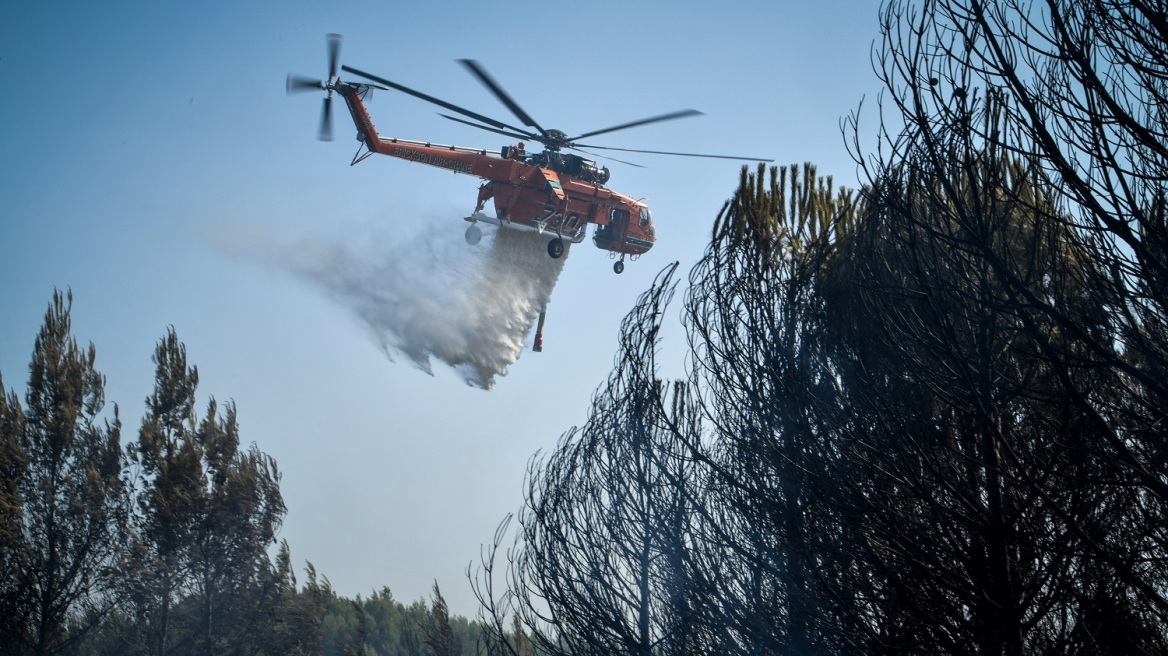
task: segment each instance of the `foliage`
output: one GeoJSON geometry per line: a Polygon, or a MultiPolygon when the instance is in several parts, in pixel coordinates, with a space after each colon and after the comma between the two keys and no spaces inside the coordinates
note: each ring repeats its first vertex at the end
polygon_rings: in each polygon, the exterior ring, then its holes
{"type": "Polygon", "coordinates": [[[285,512],[275,460],[254,446],[241,448],[236,408],[209,400],[201,417],[196,412],[197,368],[188,364],[186,350],[173,328],[155,345],[155,383],[137,439],[122,449],[116,405],[112,420],[101,422],[104,379],[94,368],[95,349],[81,350],[71,334],[71,296],[55,293],[34,349],[25,404],[0,384],[0,581],[0,642],[6,655],[61,653],[122,655],[299,654],[477,654],[483,641],[481,628],[461,617],[451,617],[435,582],[433,604],[401,605],[386,588],[367,599],[339,598],[309,562],[303,587],[295,581],[289,546],[276,538],[285,512]]]}
{"type": "Polygon", "coordinates": [[[1017,379],[1014,395],[1054,434],[1043,438],[1074,460],[1026,483],[1057,516],[1052,530],[1081,552],[1082,561],[1070,565],[1083,582],[1070,638],[1044,637],[1050,651],[1080,639],[1101,649],[1164,651],[1167,612],[1163,550],[1168,459],[1164,458],[1166,334],[1164,194],[1168,174],[1164,103],[1168,38],[1163,7],[1156,3],[1042,2],[941,0],[919,3],[887,2],[882,21],[884,39],[877,68],[908,128],[898,133],[883,133],[878,156],[861,160],[875,189],[904,189],[912,179],[929,181],[915,206],[897,193],[881,196],[903,234],[925,236],[947,253],[960,253],[981,267],[976,300],[984,312],[1002,316],[1001,327],[1011,332],[1010,349],[1023,352],[1032,361],[1030,372],[1001,372],[1017,379]],[[977,166],[979,154],[1025,162],[1026,185],[1011,168],[977,166]],[[1044,493],[1061,482],[1065,496],[1044,493]],[[1121,635],[1127,646],[1104,641],[1121,635]]]}
{"type": "Polygon", "coordinates": [[[557,653],[673,653],[671,618],[684,618],[686,653],[961,654],[1168,653],[1166,381],[1168,346],[1165,287],[1168,22],[1159,3],[888,0],[881,15],[884,40],[874,60],[903,123],[880,125],[878,149],[865,156],[855,114],[852,144],[868,180],[857,202],[806,168],[744,171],[738,190],[719,216],[709,248],[691,273],[683,314],[690,344],[688,394],[702,422],[660,422],[673,404],[651,358],[671,283],[665,275],[641,299],[622,328],[621,354],[607,389],[618,390],[616,405],[599,391],[584,430],[570,432],[550,456],[533,462],[527,501],[501,593],[493,580],[504,523],[476,578],[496,652],[516,653],[503,618],[515,611],[542,646],[557,653]],[[630,548],[653,554],[674,543],[685,545],[668,578],[657,574],[661,559],[620,557],[630,548]],[[641,499],[677,500],[686,523],[659,514],[647,525],[641,499]],[[609,424],[659,426],[641,466],[634,450],[644,431],[601,429],[609,424]],[[680,462],[696,466],[685,476],[638,480],[633,471],[676,471],[680,462]],[[650,633],[609,629],[635,626],[652,598],[650,633]],[[602,644],[578,637],[587,626],[619,638],[602,644]],[[587,604],[565,603],[563,589],[588,591],[587,604]],[[628,371],[638,371],[639,386],[620,387],[628,371]],[[646,481],[647,489],[629,493],[629,480],[646,481]]]}
{"type": "Polygon", "coordinates": [[[24,417],[18,396],[13,392],[9,394],[0,377],[0,643],[11,645],[20,645],[24,638],[24,628],[21,619],[27,588],[22,571],[20,553],[23,546],[23,506],[19,485],[27,464],[25,455],[19,444],[19,436],[23,434],[24,417]]]}
{"type": "Polygon", "coordinates": [[[97,623],[112,607],[117,553],[127,534],[130,508],[126,462],[119,444],[120,426],[116,405],[111,419],[101,420],[104,403],[104,377],[95,369],[96,349],[81,350],[71,332],[72,294],[55,293],[35,342],[23,410],[14,394],[7,396],[0,407],[0,462],[5,470],[2,546],[0,550],[5,576],[2,592],[5,615],[1,638],[17,653],[58,654],[97,623]]]}
{"type": "Polygon", "coordinates": [[[567,432],[550,458],[533,460],[529,470],[527,504],[519,518],[521,541],[507,556],[509,593],[497,599],[492,596],[497,541],[476,581],[476,592],[488,607],[483,619],[492,631],[494,649],[517,655],[533,651],[552,654],[607,653],[688,653],[691,622],[684,595],[688,536],[694,518],[690,516],[689,488],[698,484],[671,427],[684,423],[695,431],[684,385],[668,391],[653,377],[657,330],[663,317],[656,312],[673,291],[674,266],[663,273],[622,325],[622,346],[611,378],[594,396],[594,410],[584,428],[567,432]],[[654,404],[666,395],[674,404],[667,412],[654,404]]]}
{"type": "Polygon", "coordinates": [[[240,449],[234,405],[221,413],[212,399],[201,422],[193,414],[197,372],[186,365],[185,348],[171,329],[156,349],[157,381],[138,442],[123,451],[116,405],[111,419],[102,420],[105,380],[95,368],[96,348],[80,349],[71,333],[71,297],[55,292],[33,351],[24,407],[14,392],[0,394],[0,564],[0,640],[6,653],[160,654],[213,653],[269,654],[319,653],[322,638],[320,621],[330,590],[309,564],[307,586],[297,589],[286,544],[277,544],[276,535],[284,510],[275,462],[256,448],[240,449]]]}
{"type": "Polygon", "coordinates": [[[479,645],[483,643],[483,634],[478,625],[460,616],[450,616],[435,585],[435,595],[429,608],[421,599],[407,605],[396,600],[388,588],[383,588],[364,599],[359,595],[354,599],[330,597],[324,618],[324,655],[329,656],[359,654],[367,656],[421,656],[426,654],[459,653],[470,655],[481,653],[479,645]]]}
{"type": "Polygon", "coordinates": [[[201,421],[195,422],[195,395],[198,379],[197,369],[187,367],[185,348],[171,329],[155,350],[156,382],[137,443],[129,447],[140,459],[144,490],[139,498],[141,527],[134,544],[134,561],[147,564],[131,595],[145,621],[152,653],[162,654],[188,650],[209,655],[231,646],[254,644],[253,650],[271,646],[269,633],[274,629],[281,595],[294,588],[286,543],[274,565],[268,556],[285,511],[278,485],[279,475],[274,461],[254,447],[240,451],[235,405],[229,403],[223,415],[212,398],[201,421]],[[198,609],[172,619],[171,608],[181,602],[198,609]]]}

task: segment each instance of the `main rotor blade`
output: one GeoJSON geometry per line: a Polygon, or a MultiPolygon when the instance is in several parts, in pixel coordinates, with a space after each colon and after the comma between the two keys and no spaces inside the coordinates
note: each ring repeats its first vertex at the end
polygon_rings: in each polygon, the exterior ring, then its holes
{"type": "Polygon", "coordinates": [[[536,128],[541,135],[547,135],[546,131],[519,106],[476,61],[462,58],[460,62],[472,72],[508,109],[527,126],[536,128]]]}
{"type": "Polygon", "coordinates": [[[331,102],[332,99],[331,94],[324,99],[320,129],[318,135],[318,139],[322,141],[332,141],[331,102]]]}
{"type": "Polygon", "coordinates": [[[576,137],[573,137],[570,141],[581,139],[625,129],[653,123],[698,115],[702,115],[705,113],[692,109],[687,109],[648,118],[582,134],[576,137]]]}
{"type": "Polygon", "coordinates": [[[507,129],[522,132],[523,130],[479,114],[401,85],[356,69],[347,65],[342,65],[341,70],[358,75],[391,88],[413,96],[439,106],[501,129],[507,129]]]}
{"type": "Polygon", "coordinates": [[[574,147],[570,147],[570,149],[579,151],[593,157],[612,161],[631,166],[639,168],[647,168],[645,166],[612,157],[590,152],[589,151],[574,147]]]}
{"type": "Polygon", "coordinates": [[[451,116],[445,114],[439,113],[440,116],[449,120],[461,123],[484,130],[510,137],[520,139],[538,140],[537,136],[529,133],[523,134],[516,132],[509,132],[478,124],[451,116]]]}
{"type": "Polygon", "coordinates": [[[334,33],[329,33],[328,39],[329,80],[335,79],[337,72],[337,65],[341,39],[341,35],[334,33]]]}
{"type": "Polygon", "coordinates": [[[290,94],[296,92],[301,92],[315,90],[323,90],[325,86],[322,80],[289,74],[286,81],[286,92],[290,94]]]}
{"type": "Polygon", "coordinates": [[[627,152],[680,156],[710,158],[739,160],[761,162],[773,162],[773,159],[752,157],[734,156],[676,152],[630,149],[592,145],[580,144],[572,144],[572,147],[578,148],[583,147],[597,149],[611,150],[627,152]]]}

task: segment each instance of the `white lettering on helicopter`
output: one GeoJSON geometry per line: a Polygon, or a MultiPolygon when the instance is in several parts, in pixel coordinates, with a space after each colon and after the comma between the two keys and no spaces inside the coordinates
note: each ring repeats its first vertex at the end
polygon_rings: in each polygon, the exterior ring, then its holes
{"type": "Polygon", "coordinates": [[[472,167],[471,163],[465,162],[402,147],[395,147],[392,151],[391,155],[411,161],[436,166],[466,173],[471,173],[472,167]]]}

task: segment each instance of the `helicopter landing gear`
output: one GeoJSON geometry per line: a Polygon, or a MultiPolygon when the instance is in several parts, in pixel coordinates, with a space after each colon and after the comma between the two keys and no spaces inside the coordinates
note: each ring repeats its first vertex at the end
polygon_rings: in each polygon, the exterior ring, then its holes
{"type": "Polygon", "coordinates": [[[477,225],[473,224],[467,228],[464,236],[466,241],[469,245],[477,245],[480,241],[482,237],[482,231],[477,225]]]}
{"type": "Polygon", "coordinates": [[[563,256],[565,249],[565,245],[562,239],[557,237],[548,242],[547,249],[548,255],[554,259],[558,259],[563,256]]]}
{"type": "Polygon", "coordinates": [[[623,260],[618,260],[613,264],[613,269],[616,274],[621,274],[624,270],[625,266],[623,260]]]}

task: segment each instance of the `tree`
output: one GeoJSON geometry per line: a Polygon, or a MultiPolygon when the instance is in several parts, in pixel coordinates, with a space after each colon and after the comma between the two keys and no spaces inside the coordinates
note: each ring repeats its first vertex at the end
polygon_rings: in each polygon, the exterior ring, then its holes
{"type": "Polygon", "coordinates": [[[422,627],[424,636],[423,641],[433,656],[462,656],[462,646],[455,637],[451,625],[448,607],[445,600],[441,594],[437,581],[434,582],[432,597],[432,603],[428,620],[422,627]]]}
{"type": "MultiPolygon", "coordinates": [[[[521,538],[508,554],[512,576],[502,597],[491,595],[491,573],[501,537],[484,557],[481,598],[496,637],[505,635],[500,610],[539,608],[549,581],[552,598],[574,594],[595,603],[556,603],[524,625],[548,651],[644,651],[643,642],[577,642],[574,627],[593,626],[603,637],[635,614],[638,599],[666,599],[671,589],[683,590],[681,610],[694,628],[691,653],[1168,653],[1168,452],[1167,441],[1168,301],[1168,14],[1159,3],[1104,1],[887,0],[881,16],[885,40],[875,58],[896,115],[880,127],[878,149],[865,156],[855,115],[853,144],[867,181],[857,204],[806,169],[744,173],[739,188],[718,219],[710,247],[691,275],[684,316],[691,340],[689,395],[700,409],[704,429],[696,435],[673,428],[650,449],[657,464],[669,463],[670,441],[681,439],[699,485],[685,492],[685,531],[664,520],[638,535],[640,514],[623,511],[624,493],[592,498],[577,489],[617,490],[597,465],[620,438],[589,451],[590,434],[571,435],[532,470],[521,538]],[[684,535],[676,589],[662,576],[647,576],[648,594],[637,595],[622,579],[642,573],[635,560],[597,557],[606,544],[614,555],[647,543],[667,544],[671,535],[684,535]]],[[[642,404],[624,389],[631,424],[652,425],[668,405],[658,393],[642,404]]]]}
{"type": "Polygon", "coordinates": [[[359,600],[351,600],[349,605],[355,616],[355,622],[351,631],[347,630],[338,635],[335,642],[339,656],[364,656],[366,652],[369,619],[359,600]]]}
{"type": "Polygon", "coordinates": [[[331,592],[326,578],[322,585],[310,563],[306,587],[297,589],[288,546],[275,538],[285,511],[275,462],[253,446],[241,451],[233,403],[222,414],[212,398],[201,421],[194,414],[198,372],[187,364],[185,349],[172,328],[155,350],[156,382],[138,440],[122,452],[117,405],[111,419],[102,419],[105,379],[95,368],[95,347],[82,351],[71,334],[71,296],[55,292],[33,350],[25,406],[0,384],[0,643],[5,653],[38,655],[63,652],[105,654],[274,654],[319,653],[323,642],[323,617],[331,592]],[[137,479],[132,475],[129,456],[139,464],[137,479]],[[269,552],[278,545],[274,562],[269,552]]]}
{"type": "Polygon", "coordinates": [[[133,543],[132,563],[126,563],[139,575],[128,577],[133,593],[130,597],[138,606],[139,626],[145,635],[147,651],[160,656],[171,652],[172,612],[191,590],[190,550],[203,501],[204,486],[201,453],[194,439],[197,430],[194,405],[198,379],[197,367],[188,367],[185,348],[172,328],[158,344],[153,357],[156,367],[155,388],[149,399],[136,446],[136,454],[145,486],[138,498],[140,513],[139,530],[133,543]]]}
{"type": "MultiPolygon", "coordinates": [[[[721,538],[732,556],[721,560],[725,588],[717,594],[732,643],[748,653],[752,649],[818,653],[1064,653],[1099,646],[1076,629],[1080,621],[1095,621],[1095,632],[1142,637],[1133,641],[1144,649],[1156,643],[1146,604],[1126,602],[1126,591],[1114,601],[1122,610],[1096,620],[1084,616],[1101,591],[1126,589],[1092,558],[1083,556],[1082,531],[1115,543],[1146,544],[1155,531],[1127,509],[1137,504],[1121,485],[1105,484],[1114,471],[1097,461],[1083,461],[1084,445],[1095,438],[1089,413],[1067,400],[1062,382],[1029,336],[1021,312],[988,258],[1006,263],[1035,293],[1060,294],[1085,317],[1092,315],[1074,282],[1074,264],[1083,258],[1048,219],[1054,215],[1050,186],[1024,166],[991,153],[953,152],[926,175],[918,159],[904,162],[903,176],[868,189],[853,219],[840,211],[847,203],[806,211],[823,217],[814,236],[795,208],[814,197],[792,184],[792,205],[773,171],[769,190],[758,176],[748,176],[721,217],[711,249],[691,274],[691,292],[686,299],[697,385],[709,424],[716,427],[704,460],[722,483],[706,503],[730,504],[721,538]],[[1130,623],[1098,629],[1106,621],[1130,623]]],[[[1106,399],[1117,383],[1109,371],[1079,371],[1075,383],[1106,399]]],[[[1120,561],[1148,556],[1132,548],[1113,550],[1120,561]]],[[[1048,322],[1034,330],[1050,343],[1057,335],[1048,322]]]]}
{"type": "Polygon", "coordinates": [[[709,497],[708,513],[720,520],[708,523],[707,544],[722,545],[720,557],[711,559],[711,577],[717,584],[714,626],[723,626],[722,650],[750,653],[754,650],[781,653],[828,652],[849,634],[827,602],[834,596],[846,598],[846,592],[825,587],[818,579],[835,568],[847,568],[848,551],[830,544],[842,532],[841,521],[829,503],[835,496],[832,464],[839,454],[831,433],[838,410],[837,373],[825,353],[827,310],[817,288],[834,258],[838,234],[847,232],[856,219],[856,203],[848,189],[833,190],[831,178],[819,178],[813,165],[760,169],[754,175],[744,168],[738,189],[719,214],[708,250],[692,271],[683,316],[689,335],[693,385],[712,433],[706,443],[691,445],[713,476],[717,493],[709,497]]]}
{"type": "Polygon", "coordinates": [[[516,656],[533,656],[533,651],[531,643],[523,624],[518,614],[512,615],[512,625],[511,632],[508,638],[516,656]]]}
{"type": "MultiPolygon", "coordinates": [[[[132,597],[137,605],[138,629],[143,632],[149,654],[192,653],[211,655],[226,649],[260,651],[273,648],[283,608],[297,593],[286,543],[282,544],[274,564],[268,550],[277,545],[276,535],[285,512],[275,461],[254,446],[241,451],[235,405],[228,404],[223,414],[213,398],[200,421],[195,416],[198,369],[188,366],[185,348],[171,328],[155,349],[156,379],[137,442],[130,447],[141,466],[143,488],[139,498],[139,523],[134,548],[132,597]]],[[[289,636],[284,633],[277,641],[287,645],[289,636]]]]}
{"type": "MultiPolygon", "coordinates": [[[[334,597],[328,577],[318,577],[315,567],[307,562],[305,570],[307,578],[304,587],[298,590],[294,578],[290,581],[290,585],[282,590],[276,610],[277,620],[268,627],[268,636],[264,647],[267,652],[273,654],[287,654],[299,656],[318,656],[324,652],[324,620],[329,602],[334,597]]],[[[280,560],[286,562],[289,558],[287,543],[281,543],[280,560]]],[[[277,564],[277,572],[289,567],[282,562],[277,564]]]]}
{"type": "MultiPolygon", "coordinates": [[[[593,414],[583,430],[569,432],[549,457],[533,462],[520,536],[510,551],[507,592],[492,595],[492,572],[503,529],[486,553],[477,588],[499,652],[516,653],[502,620],[514,609],[539,650],[555,653],[937,653],[974,654],[1164,652],[1166,635],[1153,598],[1142,596],[1130,576],[1138,564],[1145,581],[1156,581],[1159,524],[1149,524],[1147,501],[1119,459],[1105,457],[1106,430],[1074,391],[1089,390],[1093,403],[1126,404],[1123,371],[1091,365],[1067,370],[1048,356],[1053,344],[1064,359],[1092,362],[1090,349],[1025,301],[1022,293],[1059,299],[1089,334],[1105,330],[1107,313],[1080,276],[1091,259],[1060,220],[1054,187],[1032,163],[995,149],[954,149],[942,160],[916,154],[866,189],[859,205],[806,167],[798,177],[783,169],[744,171],[739,189],[718,218],[711,246],[691,274],[684,315],[690,337],[692,376],[679,413],[654,378],[654,349],[668,285],[654,285],[622,326],[622,350],[609,382],[595,397],[593,414]],[[651,617],[649,641],[637,630],[651,617]]],[[[990,123],[1001,118],[989,106],[975,118],[990,123]]]]}
{"type": "Polygon", "coordinates": [[[691,496],[698,495],[692,460],[686,458],[677,430],[696,431],[683,384],[672,388],[657,378],[655,358],[663,312],[673,292],[676,264],[667,267],[622,324],[620,348],[611,378],[596,392],[587,424],[564,435],[550,457],[532,460],[516,546],[509,552],[508,591],[496,599],[493,593],[492,571],[505,521],[474,583],[484,607],[483,619],[492,631],[492,650],[517,656],[530,648],[535,653],[566,654],[593,653],[667,654],[694,653],[698,624],[686,586],[691,496]]]}
{"type": "Polygon", "coordinates": [[[24,431],[24,419],[18,396],[8,392],[0,376],[0,643],[17,646],[23,643],[24,628],[21,618],[23,609],[27,608],[27,581],[21,570],[20,556],[23,545],[22,525],[23,519],[23,505],[20,489],[27,462],[18,440],[24,431]]]}
{"type": "Polygon", "coordinates": [[[72,295],[55,292],[34,345],[24,411],[11,396],[0,414],[0,445],[6,446],[7,468],[21,470],[14,478],[21,505],[7,508],[20,513],[21,540],[10,553],[19,568],[15,583],[23,592],[15,619],[20,625],[15,649],[39,655],[61,652],[98,621],[113,607],[114,568],[125,540],[131,504],[126,461],[120,446],[120,422],[115,404],[112,420],[100,418],[104,405],[104,378],[95,368],[95,347],[81,350],[71,332],[72,295]],[[11,449],[14,438],[24,461],[11,449]]]}
{"type": "MultiPolygon", "coordinates": [[[[1053,237],[1067,255],[1045,273],[1054,284],[1039,285],[992,240],[933,231],[938,241],[973,254],[996,280],[1005,302],[998,305],[1015,317],[1016,331],[1042,366],[1068,413],[1079,418],[1076,429],[1059,440],[1085,463],[1064,480],[1067,487],[1085,480],[1098,508],[1085,512],[1078,497],[1048,501],[1063,514],[1060,520],[1097,568],[1079,594],[1083,626],[1104,621],[1096,613],[1101,596],[1132,601],[1125,611],[1105,614],[1112,621],[1131,621],[1112,631],[1130,636],[1161,635],[1168,616],[1163,555],[1168,462],[1164,455],[1168,336],[1166,332],[1164,184],[1168,177],[1164,105],[1168,40],[1163,8],[1154,3],[973,1],[942,0],[917,3],[888,1],[881,16],[885,38],[877,59],[878,69],[907,128],[883,133],[878,156],[862,159],[873,187],[896,185],[915,175],[940,183],[927,193],[944,204],[965,229],[979,212],[976,199],[943,182],[958,177],[934,174],[970,160],[977,151],[1014,156],[1027,163],[1032,175],[1050,180],[1052,211],[1033,212],[1031,245],[1053,237]]],[[[1001,201],[1032,208],[1037,205],[1025,186],[1011,185],[1005,173],[992,171],[987,183],[1002,194],[1001,201]]],[[[1100,635],[1097,630],[1082,630],[1073,635],[1100,635]]]]}
{"type": "MultiPolygon", "coordinates": [[[[1070,618],[1077,612],[1076,593],[1101,573],[1094,562],[1079,557],[1083,546],[1075,529],[1123,506],[1118,489],[1083,482],[1106,479],[1105,469],[1083,458],[1085,444],[1098,437],[1088,416],[1073,402],[1025,329],[1025,310],[997,272],[1009,269],[1014,280],[1025,280],[1033,293],[1071,295],[1067,287],[1081,254],[1058,233],[1050,185],[1030,167],[990,151],[952,151],[942,167],[929,167],[933,160],[905,161],[902,176],[870,191],[867,215],[847,246],[846,281],[831,296],[840,361],[847,404],[857,415],[845,444],[864,468],[850,468],[849,480],[863,483],[845,500],[864,521],[859,552],[873,574],[855,578],[855,586],[886,609],[914,639],[952,653],[1065,653],[1073,644],[1070,618]]],[[[1117,383],[1106,371],[1082,370],[1078,382],[1106,397],[1117,383]]],[[[904,651],[898,641],[875,634],[871,638],[883,650],[904,651]]],[[[1039,330],[1051,337],[1058,331],[1047,323],[1039,330]]]]}

